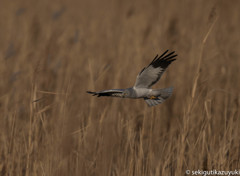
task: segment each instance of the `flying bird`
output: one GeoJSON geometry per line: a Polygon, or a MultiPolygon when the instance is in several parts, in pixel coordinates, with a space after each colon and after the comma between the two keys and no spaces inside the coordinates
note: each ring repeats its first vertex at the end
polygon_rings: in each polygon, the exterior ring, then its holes
{"type": "Polygon", "coordinates": [[[143,98],[150,107],[153,106],[163,103],[165,100],[171,96],[173,91],[173,87],[166,88],[162,89],[151,89],[151,85],[152,87],[161,77],[164,72],[171,63],[176,60],[176,56],[177,56],[174,51],[169,53],[168,54],[168,50],[166,50],[163,54],[159,56],[157,55],[149,65],[141,70],[136,79],[135,85],[133,87],[125,89],[113,89],[96,92],[87,91],[87,93],[91,94],[98,97],[104,96],[115,97],[126,98],[130,98],[134,99],[143,98]]]}

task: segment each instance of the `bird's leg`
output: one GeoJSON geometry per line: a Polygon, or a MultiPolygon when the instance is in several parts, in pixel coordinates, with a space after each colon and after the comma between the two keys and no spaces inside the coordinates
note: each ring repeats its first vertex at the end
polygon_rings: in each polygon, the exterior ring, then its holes
{"type": "Polygon", "coordinates": [[[157,97],[155,96],[151,96],[150,99],[157,99],[157,97]]]}

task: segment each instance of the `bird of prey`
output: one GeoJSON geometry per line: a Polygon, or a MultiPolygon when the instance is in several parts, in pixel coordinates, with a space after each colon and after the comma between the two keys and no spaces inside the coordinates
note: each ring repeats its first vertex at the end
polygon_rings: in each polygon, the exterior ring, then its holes
{"type": "Polygon", "coordinates": [[[149,65],[141,70],[141,71],[138,75],[134,86],[130,88],[124,89],[113,89],[96,92],[87,91],[87,93],[100,97],[103,96],[117,97],[126,98],[131,98],[135,99],[139,98],[143,98],[150,107],[162,103],[168,98],[172,95],[173,89],[173,87],[171,87],[163,89],[151,89],[151,85],[152,86],[160,79],[162,75],[169,65],[170,63],[174,61],[176,56],[177,56],[174,51],[169,53],[168,54],[168,50],[166,50],[163,54],[159,56],[157,55],[149,65]]]}

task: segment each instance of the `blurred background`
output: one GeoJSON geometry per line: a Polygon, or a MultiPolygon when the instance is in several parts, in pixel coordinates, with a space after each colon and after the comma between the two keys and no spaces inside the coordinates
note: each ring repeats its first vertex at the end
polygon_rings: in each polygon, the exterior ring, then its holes
{"type": "Polygon", "coordinates": [[[235,0],[231,1],[216,0],[210,1],[173,0],[129,1],[93,1],[79,0],[59,1],[1,0],[0,11],[0,175],[59,175],[109,175],[113,176],[140,175],[185,175],[186,170],[239,170],[240,144],[239,94],[240,40],[240,1],[235,0]],[[110,98],[97,98],[86,94],[86,90],[95,91],[116,88],[125,88],[133,86],[137,75],[143,67],[147,66],[157,54],[161,54],[167,49],[178,54],[177,60],[170,65],[160,81],[152,88],[162,88],[174,86],[173,96],[163,104],[151,108],[142,100],[110,98]]]}

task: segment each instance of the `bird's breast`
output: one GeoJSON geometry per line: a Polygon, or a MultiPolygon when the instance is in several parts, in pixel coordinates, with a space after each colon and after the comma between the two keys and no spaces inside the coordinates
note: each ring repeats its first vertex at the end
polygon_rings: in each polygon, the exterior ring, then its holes
{"type": "Polygon", "coordinates": [[[152,89],[142,88],[135,88],[136,96],[138,98],[143,98],[148,96],[151,90],[152,89]]]}

